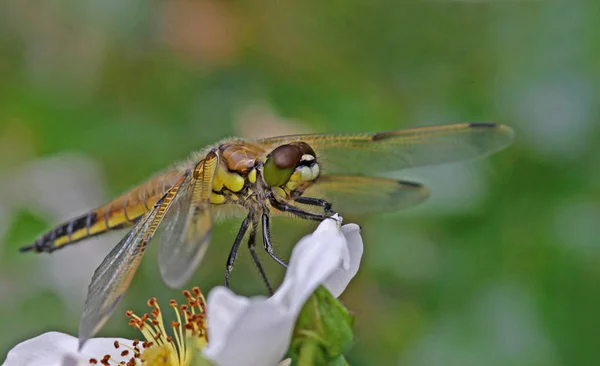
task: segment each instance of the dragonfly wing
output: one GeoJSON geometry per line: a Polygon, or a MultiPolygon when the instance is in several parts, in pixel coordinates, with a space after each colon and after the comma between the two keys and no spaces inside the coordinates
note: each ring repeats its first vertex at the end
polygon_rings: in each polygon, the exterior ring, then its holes
{"type": "MultiPolygon", "coordinates": [[[[332,204],[332,209],[342,214],[363,214],[375,212],[392,212],[415,206],[427,199],[429,195],[428,189],[420,184],[406,181],[383,178],[358,176],[323,176],[305,191],[303,197],[316,197],[325,199],[332,204]]],[[[303,209],[316,210],[314,206],[310,208],[306,205],[300,205],[303,209]]]]}
{"type": "Polygon", "coordinates": [[[490,123],[462,123],[456,124],[374,133],[295,135],[263,139],[256,142],[268,149],[294,141],[303,141],[309,144],[315,151],[325,174],[361,174],[371,172],[393,171],[407,168],[461,161],[485,156],[505,148],[513,141],[513,129],[503,125],[490,123]]]}
{"type": "Polygon", "coordinates": [[[153,208],[138,221],[129,232],[111,251],[95,271],[88,289],[88,293],[79,327],[79,333],[80,347],[101,328],[115,308],[127,289],[140,263],[148,243],[170,207],[180,188],[185,186],[189,179],[189,172],[181,178],[153,207],[153,208]]]}
{"type": "Polygon", "coordinates": [[[193,181],[182,194],[177,196],[174,209],[169,212],[165,218],[165,223],[156,235],[160,242],[159,253],[159,266],[163,279],[170,287],[179,288],[193,275],[208,247],[210,240],[212,228],[212,219],[210,207],[210,198],[212,191],[213,179],[220,159],[214,152],[208,154],[206,158],[197,165],[193,173],[193,181]]]}

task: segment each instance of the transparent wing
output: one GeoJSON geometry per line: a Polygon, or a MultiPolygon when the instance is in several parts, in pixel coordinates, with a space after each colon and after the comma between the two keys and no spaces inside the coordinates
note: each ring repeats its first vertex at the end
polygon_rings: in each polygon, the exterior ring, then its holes
{"type": "Polygon", "coordinates": [[[137,269],[145,251],[147,245],[155,231],[168,211],[181,186],[189,185],[189,178],[190,174],[186,174],[156,203],[152,209],[137,222],[129,232],[111,251],[95,271],[88,289],[88,293],[79,327],[79,333],[80,347],[101,328],[115,308],[127,289],[137,269]]]}
{"type": "Polygon", "coordinates": [[[457,124],[375,133],[296,135],[277,137],[258,140],[257,143],[262,145],[268,150],[285,143],[293,141],[303,141],[309,144],[315,151],[325,174],[360,174],[371,172],[393,171],[413,167],[446,163],[487,156],[508,146],[513,140],[513,130],[507,126],[490,123],[463,123],[457,124]]]}
{"type": "Polygon", "coordinates": [[[194,179],[175,199],[174,206],[165,217],[165,221],[156,236],[160,243],[159,250],[159,266],[163,279],[170,287],[177,288],[183,286],[188,279],[193,275],[208,247],[210,240],[212,228],[212,220],[210,206],[210,197],[212,190],[213,180],[219,160],[215,153],[209,153],[206,158],[197,165],[193,174],[194,179]]]}
{"type": "MultiPolygon", "coordinates": [[[[347,214],[363,214],[377,212],[390,212],[405,209],[417,205],[429,197],[429,190],[421,184],[405,181],[383,178],[356,176],[322,176],[318,181],[304,192],[303,197],[312,197],[324,199],[331,203],[333,210],[338,212],[342,215],[347,214]]],[[[303,208],[315,212],[322,212],[322,209],[305,205],[299,205],[303,208]]]]}

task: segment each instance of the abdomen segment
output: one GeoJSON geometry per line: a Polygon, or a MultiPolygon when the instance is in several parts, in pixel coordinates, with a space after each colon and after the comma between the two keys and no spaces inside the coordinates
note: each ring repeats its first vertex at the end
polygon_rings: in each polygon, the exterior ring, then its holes
{"type": "Polygon", "coordinates": [[[32,244],[22,247],[20,251],[50,252],[93,236],[99,235],[110,230],[116,230],[130,226],[153,207],[156,202],[162,197],[167,190],[175,184],[181,175],[180,171],[175,170],[164,173],[151,179],[108,203],[89,212],[66,222],[43,234],[32,244]]]}

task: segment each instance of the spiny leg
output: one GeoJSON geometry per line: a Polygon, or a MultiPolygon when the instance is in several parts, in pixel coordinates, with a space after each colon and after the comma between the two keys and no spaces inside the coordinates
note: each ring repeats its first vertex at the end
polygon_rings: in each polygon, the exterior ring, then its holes
{"type": "Polygon", "coordinates": [[[308,205],[315,206],[323,207],[325,214],[330,215],[332,215],[336,213],[332,208],[332,204],[326,200],[317,198],[300,196],[300,197],[295,198],[294,201],[299,203],[308,205]]]}
{"type": "MultiPolygon", "coordinates": [[[[225,276],[225,286],[229,288],[229,280],[230,274],[233,268],[233,265],[235,261],[239,247],[244,237],[249,225],[250,219],[250,213],[243,221],[234,242],[232,246],[226,263],[225,276]]],[[[257,231],[254,227],[252,231],[257,231]]]]}
{"type": "Polygon", "coordinates": [[[263,239],[264,248],[271,257],[278,263],[285,268],[288,267],[286,263],[274,254],[273,249],[270,238],[270,228],[269,215],[267,211],[264,211],[262,215],[263,239]]]}
{"type": "Polygon", "coordinates": [[[253,259],[268,290],[270,295],[272,295],[273,291],[259,258],[256,252],[256,236],[258,225],[258,217],[252,219],[252,227],[249,235],[248,246],[250,252],[253,259]]]}
{"type": "MultiPolygon", "coordinates": [[[[285,202],[281,202],[276,199],[271,195],[269,198],[271,205],[276,209],[284,212],[288,212],[294,215],[304,219],[316,221],[322,221],[330,217],[329,216],[310,212],[303,210],[300,208],[290,205],[285,202]]],[[[264,225],[264,219],[263,221],[263,227],[264,225]]]]}

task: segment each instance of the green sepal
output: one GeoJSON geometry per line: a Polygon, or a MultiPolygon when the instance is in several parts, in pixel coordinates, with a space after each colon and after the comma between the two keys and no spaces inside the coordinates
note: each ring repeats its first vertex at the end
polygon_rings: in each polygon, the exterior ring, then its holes
{"type": "Polygon", "coordinates": [[[307,365],[333,365],[337,366],[348,365],[342,354],[349,349],[353,342],[353,328],[354,318],[342,304],[327,290],[321,285],[305,304],[297,320],[288,355],[292,360],[292,365],[302,366],[307,365]]]}

